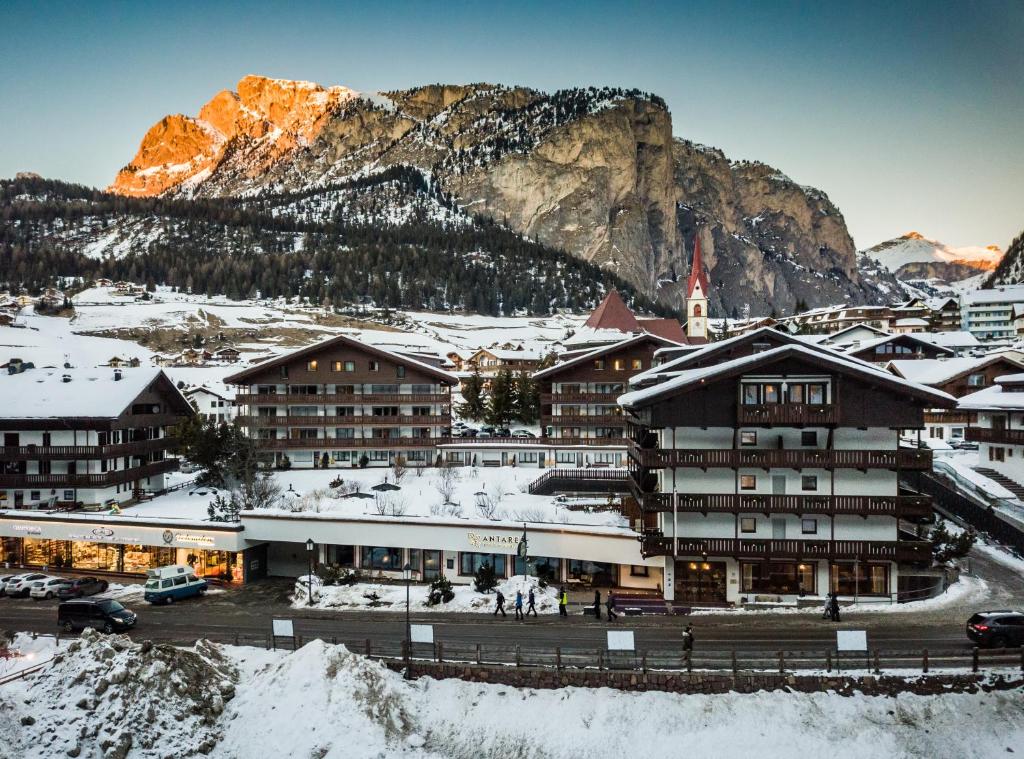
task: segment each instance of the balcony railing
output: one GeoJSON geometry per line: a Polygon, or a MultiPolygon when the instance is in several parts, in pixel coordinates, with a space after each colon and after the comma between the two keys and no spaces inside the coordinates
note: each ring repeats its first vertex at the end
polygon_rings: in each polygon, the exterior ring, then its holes
{"type": "Polygon", "coordinates": [[[124,470],[109,471],[104,473],[78,474],[0,474],[0,487],[51,489],[56,488],[89,487],[104,487],[132,482],[144,478],[175,471],[178,467],[178,461],[174,458],[124,470]]]}
{"type": "Polygon", "coordinates": [[[582,403],[603,404],[617,404],[617,399],[626,391],[616,393],[580,392],[563,392],[541,393],[541,404],[547,404],[571,403],[574,404],[582,403]]]}
{"type": "Polygon", "coordinates": [[[78,460],[101,459],[127,455],[137,455],[170,448],[173,441],[167,437],[147,440],[131,441],[126,443],[90,446],[51,446],[33,445],[0,447],[0,460],[78,460]]]}
{"type": "Polygon", "coordinates": [[[296,416],[238,416],[238,423],[247,427],[330,427],[348,425],[379,427],[410,426],[438,426],[449,427],[451,423],[450,416],[435,415],[425,416],[402,415],[394,416],[373,416],[369,415],[353,416],[296,416]]]}
{"type": "Polygon", "coordinates": [[[1018,429],[997,429],[970,427],[965,430],[965,436],[966,440],[976,442],[1019,445],[1024,443],[1024,430],[1018,429]]]}
{"type": "MultiPolygon", "coordinates": [[[[931,561],[931,544],[926,541],[886,541],[771,539],[708,538],[704,539],[681,538],[676,540],[676,555],[762,559],[845,560],[876,561],[890,561],[912,563],[925,563],[931,561]]],[[[642,552],[644,556],[673,555],[673,538],[654,534],[648,534],[641,537],[642,552]]]]}
{"type": "Polygon", "coordinates": [[[739,424],[800,425],[837,424],[839,417],[838,406],[834,404],[813,404],[780,403],[774,404],[740,405],[738,411],[739,424]]]}
{"type": "Polygon", "coordinates": [[[251,405],[276,405],[316,404],[363,405],[389,403],[409,404],[414,403],[449,403],[451,399],[450,393],[438,393],[424,394],[420,393],[376,394],[336,394],[268,394],[238,393],[236,397],[236,403],[251,405]]]}
{"type": "Polygon", "coordinates": [[[924,422],[936,424],[967,424],[972,422],[972,412],[950,410],[948,411],[928,411],[924,412],[924,422]]]}
{"type": "Polygon", "coordinates": [[[630,454],[642,466],[648,468],[696,467],[705,469],[717,467],[730,468],[845,468],[868,469],[874,468],[927,470],[932,468],[932,451],[923,449],[863,450],[804,449],[641,449],[631,445],[630,454]]]}
{"type": "Polygon", "coordinates": [[[541,426],[553,425],[587,427],[613,425],[622,427],[626,426],[626,418],[620,414],[605,414],[601,415],[569,415],[541,416],[541,426]]]}
{"type": "MultiPolygon", "coordinates": [[[[776,513],[815,514],[871,516],[877,515],[907,518],[927,516],[932,512],[931,499],[927,496],[770,495],[731,494],[679,494],[677,508],[678,512],[776,513]]],[[[641,496],[643,509],[647,511],[672,512],[672,493],[648,493],[641,496]]]]}
{"type": "Polygon", "coordinates": [[[448,440],[448,438],[430,437],[424,438],[402,437],[394,438],[295,438],[273,439],[256,439],[258,447],[265,450],[286,450],[290,449],[315,450],[336,450],[358,448],[363,449],[367,448],[384,450],[393,449],[432,447],[448,440]]]}

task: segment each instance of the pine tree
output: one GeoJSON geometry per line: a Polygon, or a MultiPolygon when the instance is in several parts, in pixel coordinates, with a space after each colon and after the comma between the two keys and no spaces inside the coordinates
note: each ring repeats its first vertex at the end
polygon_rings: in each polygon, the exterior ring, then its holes
{"type": "Polygon", "coordinates": [[[513,380],[511,372],[507,369],[501,369],[492,381],[490,394],[487,402],[486,421],[496,427],[505,427],[513,417],[515,413],[513,380]]]}
{"type": "Polygon", "coordinates": [[[484,382],[478,367],[474,367],[473,374],[463,383],[462,394],[464,401],[458,408],[460,416],[476,421],[482,419],[485,414],[484,382]]]}
{"type": "Polygon", "coordinates": [[[514,415],[517,420],[525,424],[532,424],[537,421],[540,411],[540,402],[539,385],[527,371],[523,370],[516,376],[514,386],[514,415]]]}

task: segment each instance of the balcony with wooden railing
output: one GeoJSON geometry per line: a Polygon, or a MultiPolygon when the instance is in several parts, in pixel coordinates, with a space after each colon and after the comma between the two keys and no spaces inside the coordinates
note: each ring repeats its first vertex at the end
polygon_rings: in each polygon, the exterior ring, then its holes
{"type": "Polygon", "coordinates": [[[965,430],[965,437],[968,441],[1000,444],[1009,445],[1020,445],[1024,444],[1024,429],[998,429],[988,428],[970,427],[965,430]]]}
{"type": "Polygon", "coordinates": [[[838,404],[775,403],[775,404],[740,405],[737,414],[739,424],[768,425],[828,425],[837,424],[839,420],[838,404]]]}
{"type": "Polygon", "coordinates": [[[346,405],[399,404],[426,403],[449,403],[451,399],[450,393],[434,393],[426,394],[420,393],[354,394],[346,393],[288,394],[284,393],[278,394],[238,393],[235,399],[237,404],[277,406],[286,405],[329,404],[346,405]]]}
{"type": "Polygon", "coordinates": [[[179,462],[175,459],[168,459],[122,470],[115,470],[102,473],[48,474],[0,474],[0,487],[48,489],[46,488],[105,487],[127,483],[177,470],[179,462]]]}
{"type": "Polygon", "coordinates": [[[929,470],[932,466],[932,451],[925,449],[858,450],[815,449],[641,449],[632,444],[629,454],[644,468],[696,467],[704,469],[717,467],[726,468],[791,468],[795,469],[812,468],[832,469],[836,468],[929,470]]]}
{"type": "Polygon", "coordinates": [[[449,427],[451,422],[450,416],[442,415],[418,416],[411,415],[381,416],[362,415],[356,416],[293,416],[289,415],[267,416],[240,416],[237,421],[241,426],[262,428],[275,427],[281,428],[290,427],[325,427],[348,426],[381,427],[412,426],[434,426],[449,427]]]}
{"type": "Polygon", "coordinates": [[[105,445],[64,445],[52,446],[35,445],[13,446],[0,446],[0,460],[7,461],[30,460],[90,460],[110,458],[127,455],[141,455],[170,448],[173,442],[169,437],[160,438],[105,445]]]}
{"type": "Polygon", "coordinates": [[[739,559],[772,559],[890,561],[902,563],[931,563],[931,544],[927,541],[888,541],[773,539],[702,538],[677,538],[673,553],[673,538],[654,533],[647,533],[641,537],[641,551],[644,556],[670,556],[729,557],[739,559]]]}
{"type": "Polygon", "coordinates": [[[553,392],[541,394],[541,404],[590,404],[613,405],[617,404],[618,397],[624,394],[625,390],[615,393],[604,393],[583,391],[577,392],[553,392]]]}
{"type": "Polygon", "coordinates": [[[975,416],[972,412],[951,410],[924,411],[924,423],[929,424],[968,424],[973,422],[973,417],[975,416]]]}
{"type": "Polygon", "coordinates": [[[611,426],[625,427],[627,420],[622,414],[600,414],[580,415],[565,415],[541,416],[541,426],[567,426],[578,427],[611,426]]]}
{"type": "Polygon", "coordinates": [[[257,446],[264,450],[340,450],[357,448],[362,449],[378,449],[382,450],[432,447],[449,440],[449,438],[433,437],[416,438],[412,437],[383,437],[379,438],[300,438],[256,439],[257,446]]]}
{"type": "MultiPolygon", "coordinates": [[[[676,508],[678,512],[721,513],[779,513],[872,516],[893,516],[901,518],[913,518],[927,516],[932,513],[931,498],[926,496],[802,495],[703,494],[702,494],[678,494],[676,508]]],[[[672,493],[648,493],[639,495],[643,511],[672,512],[672,493]]]]}

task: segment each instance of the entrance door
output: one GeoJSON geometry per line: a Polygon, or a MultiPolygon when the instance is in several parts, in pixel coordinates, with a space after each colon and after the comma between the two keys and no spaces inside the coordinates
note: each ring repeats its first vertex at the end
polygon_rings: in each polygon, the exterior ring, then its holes
{"type": "Polygon", "coordinates": [[[437,550],[423,550],[423,581],[432,581],[440,577],[441,565],[441,551],[437,550]]]}
{"type": "Polygon", "coordinates": [[[785,475],[772,475],[772,495],[782,495],[786,494],[786,483],[787,479],[785,475]]]}
{"type": "Polygon", "coordinates": [[[722,562],[706,562],[679,560],[676,562],[675,581],[675,601],[681,603],[694,603],[703,602],[724,603],[726,599],[726,564],[722,562]]]}
{"type": "Polygon", "coordinates": [[[772,534],[773,540],[786,540],[786,520],[782,519],[772,519],[772,534]]]}

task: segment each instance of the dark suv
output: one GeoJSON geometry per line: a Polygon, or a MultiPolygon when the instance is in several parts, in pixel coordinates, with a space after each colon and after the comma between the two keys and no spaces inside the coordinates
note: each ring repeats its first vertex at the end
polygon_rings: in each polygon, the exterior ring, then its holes
{"type": "Polygon", "coordinates": [[[60,600],[64,600],[83,597],[105,592],[108,588],[108,582],[94,577],[77,578],[70,579],[58,589],[58,596],[60,600]]]}
{"type": "Polygon", "coordinates": [[[68,633],[90,627],[109,634],[115,632],[124,632],[136,625],[137,615],[112,599],[78,599],[60,603],[58,607],[58,626],[68,633]]]}
{"type": "Polygon", "coordinates": [[[966,635],[980,646],[997,648],[1016,647],[1024,646],[1024,613],[1010,610],[999,610],[975,613],[968,621],[966,627],[966,635]]]}

